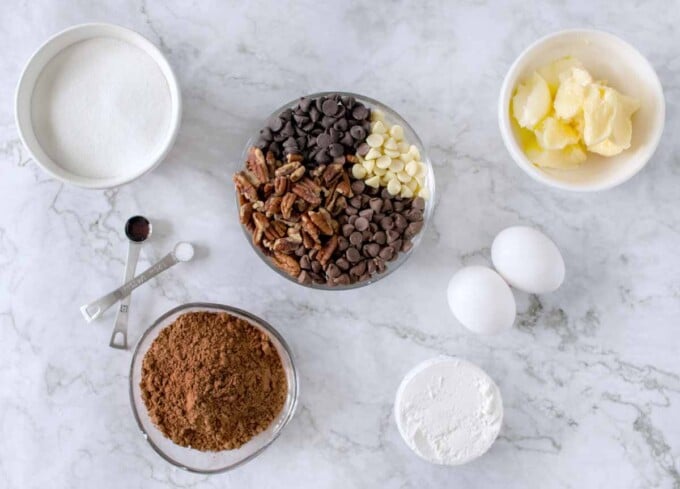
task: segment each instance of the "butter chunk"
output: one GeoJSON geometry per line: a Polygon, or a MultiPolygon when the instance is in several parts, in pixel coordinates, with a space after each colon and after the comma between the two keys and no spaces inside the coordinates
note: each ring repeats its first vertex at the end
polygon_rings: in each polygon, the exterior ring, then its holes
{"type": "Polygon", "coordinates": [[[552,103],[551,93],[546,82],[538,73],[534,72],[527,81],[518,85],[516,92],[512,100],[512,111],[514,116],[521,127],[531,129],[549,113],[552,103]]]}
{"type": "Polygon", "coordinates": [[[579,68],[571,68],[560,76],[561,82],[556,92],[554,103],[554,107],[556,115],[561,118],[567,120],[571,119],[576,116],[581,112],[583,106],[586,89],[593,81],[592,77],[586,70],[579,68]]]}
{"type": "Polygon", "coordinates": [[[580,136],[578,132],[567,123],[555,117],[549,116],[539,123],[535,129],[535,133],[538,144],[545,149],[561,149],[569,145],[578,143],[580,136]]]}

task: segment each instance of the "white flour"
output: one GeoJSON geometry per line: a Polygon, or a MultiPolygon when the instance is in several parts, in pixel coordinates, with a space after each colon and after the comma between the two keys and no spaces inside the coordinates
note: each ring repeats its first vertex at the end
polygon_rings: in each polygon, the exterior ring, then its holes
{"type": "Polygon", "coordinates": [[[65,48],[48,63],[38,78],[32,97],[32,121],[35,133],[43,150],[56,164],[74,174],[95,178],[106,178],[135,173],[135,169],[146,164],[158,154],[170,130],[172,105],[169,88],[165,78],[154,60],[139,48],[118,39],[101,37],[82,41],[65,48]]]}
{"type": "Polygon", "coordinates": [[[395,402],[395,416],[400,433],[407,444],[414,452],[429,462],[447,465],[458,465],[466,463],[484,454],[495,441],[502,423],[503,412],[501,396],[498,388],[485,372],[469,362],[449,357],[439,357],[421,363],[408,373],[400,385],[395,402]]]}

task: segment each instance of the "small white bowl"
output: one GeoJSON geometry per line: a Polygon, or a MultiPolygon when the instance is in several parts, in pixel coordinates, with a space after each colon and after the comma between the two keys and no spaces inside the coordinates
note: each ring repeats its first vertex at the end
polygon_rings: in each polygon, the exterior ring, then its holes
{"type": "Polygon", "coordinates": [[[15,117],[21,140],[34,160],[49,174],[62,181],[86,188],[110,188],[127,183],[141,176],[156,167],[167,155],[174,143],[179,129],[182,108],[180,88],[176,77],[167,60],[156,46],[136,32],[117,25],[101,23],[89,23],[70,27],[49,39],[32,55],[22,73],[17,88],[15,102],[15,117]],[[43,150],[35,133],[32,118],[32,101],[34,88],[42,71],[52,59],[66,48],[82,40],[103,37],[118,39],[139,48],[155,61],[167,82],[171,100],[170,122],[168,130],[158,148],[148,160],[136,162],[134,168],[127,172],[113,177],[100,177],[93,175],[78,174],[65,168],[59,161],[55,161],[43,150]]]}
{"type": "Polygon", "coordinates": [[[626,181],[642,169],[649,160],[657,147],[663,132],[665,117],[665,104],[662,86],[654,69],[647,59],[631,45],[610,33],[586,29],[576,29],[556,32],[540,39],[528,47],[514,62],[505,78],[500,92],[498,114],[500,130],[506,147],[517,164],[534,179],[550,186],[573,191],[597,191],[612,188],[626,181]],[[603,157],[589,152],[587,161],[577,169],[569,170],[545,169],[535,166],[526,156],[519,142],[517,125],[512,123],[510,109],[511,99],[517,85],[535,70],[565,56],[571,56],[580,60],[595,79],[606,80],[610,86],[625,94],[640,99],[640,108],[633,116],[633,136],[630,148],[613,157],[603,157]]]}

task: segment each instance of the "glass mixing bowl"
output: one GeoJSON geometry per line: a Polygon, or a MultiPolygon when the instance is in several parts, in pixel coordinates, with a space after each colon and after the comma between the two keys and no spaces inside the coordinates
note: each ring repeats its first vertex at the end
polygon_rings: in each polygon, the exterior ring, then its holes
{"type": "Polygon", "coordinates": [[[206,474],[223,472],[234,468],[254,458],[273,442],[293,416],[298,401],[298,377],[290,349],[279,333],[270,325],[261,319],[249,313],[229,306],[205,303],[190,303],[175,308],[165,313],[154,322],[140,339],[133,354],[129,378],[129,394],[133,413],[140,430],[153,449],[168,462],[187,471],[206,474]],[[140,386],[144,356],[159,333],[181,315],[189,312],[226,312],[247,321],[268,336],[280,355],[288,384],[288,394],[282,410],[267,429],[238,449],[215,452],[206,452],[177,445],[159,431],[149,417],[141,395],[140,386]]]}
{"type": "MultiPolygon", "coordinates": [[[[424,219],[423,228],[412,240],[413,246],[408,252],[400,252],[396,259],[386,263],[386,270],[381,274],[376,273],[368,280],[348,285],[304,284],[298,282],[295,278],[281,270],[258,248],[252,242],[252,236],[245,226],[241,225],[248,242],[257,255],[274,271],[285,278],[301,286],[323,290],[345,290],[357,288],[369,285],[378,281],[397,270],[418,247],[426,231],[434,210],[435,194],[435,179],[432,164],[421,140],[411,126],[395,110],[376,100],[362,95],[349,92],[319,92],[303,96],[307,98],[313,98],[337,94],[344,96],[351,96],[371,109],[380,109],[385,115],[385,120],[391,124],[400,124],[404,130],[404,139],[418,148],[423,162],[427,167],[428,174],[425,182],[431,196],[427,199],[423,215],[424,219]]],[[[293,107],[301,100],[297,98],[278,108],[263,121],[262,127],[266,126],[266,122],[288,108],[293,107]]],[[[242,154],[240,170],[245,164],[248,151],[255,143],[258,138],[257,133],[247,141],[242,154]]],[[[238,210],[238,197],[236,197],[236,204],[238,210]]]]}

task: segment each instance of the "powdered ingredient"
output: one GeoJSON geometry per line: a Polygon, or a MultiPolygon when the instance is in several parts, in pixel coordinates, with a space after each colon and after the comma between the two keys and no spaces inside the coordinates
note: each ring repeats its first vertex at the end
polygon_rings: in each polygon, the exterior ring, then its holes
{"type": "Polygon", "coordinates": [[[158,155],[170,131],[172,102],[168,84],[156,61],[140,48],[121,40],[105,37],[97,37],[78,42],[67,47],[50,60],[37,79],[32,98],[32,123],[41,147],[54,162],[73,174],[96,178],[107,178],[134,173],[138,167],[158,155]]]}
{"type": "Polygon", "coordinates": [[[142,397],[152,421],[164,435],[179,445],[206,451],[216,451],[238,448],[268,427],[284,407],[288,388],[285,372],[277,350],[267,335],[246,321],[226,313],[190,312],[178,317],[172,324],[161,331],[144,357],[140,385],[142,397]]]}

